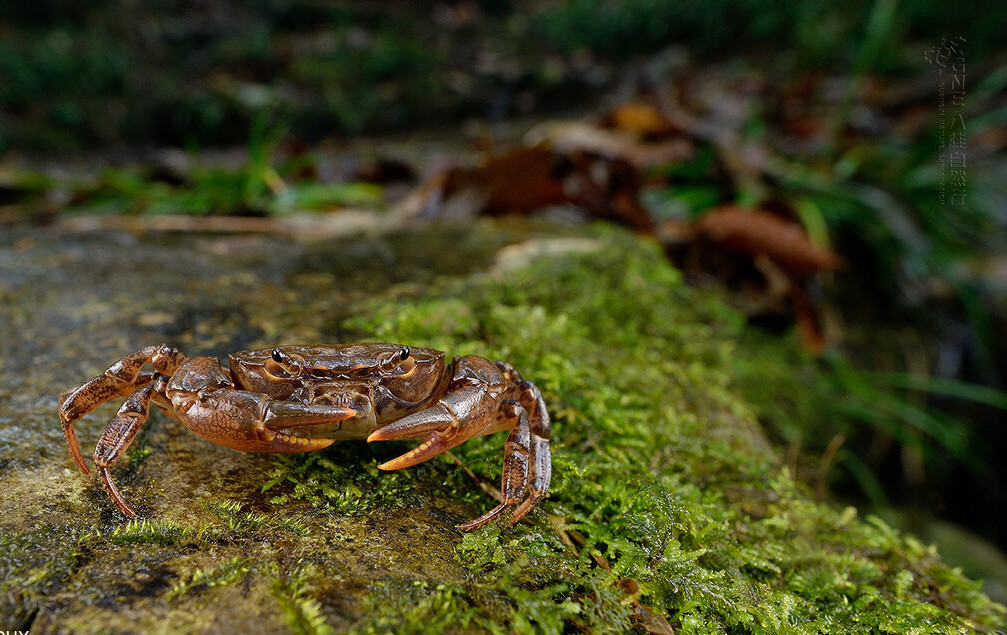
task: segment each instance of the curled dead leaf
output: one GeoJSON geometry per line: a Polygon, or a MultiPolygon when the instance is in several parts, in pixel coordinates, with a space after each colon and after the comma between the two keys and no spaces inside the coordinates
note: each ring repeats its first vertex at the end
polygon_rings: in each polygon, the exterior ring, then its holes
{"type": "Polygon", "coordinates": [[[697,221],[698,232],[713,242],[752,256],[763,254],[792,275],[803,278],[820,271],[833,270],[839,267],[841,261],[837,255],[828,248],[813,243],[800,225],[783,219],[773,213],[759,209],[750,209],[732,205],[725,205],[710,210],[697,221]]]}

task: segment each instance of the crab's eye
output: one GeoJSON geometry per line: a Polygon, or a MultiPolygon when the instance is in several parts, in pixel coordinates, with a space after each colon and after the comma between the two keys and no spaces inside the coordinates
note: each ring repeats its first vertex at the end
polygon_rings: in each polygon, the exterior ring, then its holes
{"type": "Polygon", "coordinates": [[[270,356],[270,360],[267,360],[264,365],[266,372],[275,377],[284,378],[300,375],[302,369],[305,365],[304,360],[299,355],[286,353],[278,349],[272,349],[270,356]]]}
{"type": "Polygon", "coordinates": [[[409,347],[403,347],[399,355],[400,361],[405,361],[411,356],[411,352],[409,347]]]}

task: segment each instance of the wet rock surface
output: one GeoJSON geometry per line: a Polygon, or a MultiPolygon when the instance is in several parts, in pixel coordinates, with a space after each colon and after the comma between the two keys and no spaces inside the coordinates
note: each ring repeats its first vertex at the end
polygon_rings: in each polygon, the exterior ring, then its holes
{"type": "MultiPolygon", "coordinates": [[[[312,507],[293,501],[280,515],[266,500],[284,488],[261,493],[276,457],[231,451],[196,438],[177,420],[154,411],[137,441],[112,472],[141,518],[133,522],[117,512],[97,480],[80,475],[69,459],[56,412],[60,393],[102,371],[122,355],[147,344],[169,342],[191,355],[225,356],[231,351],[283,343],[339,343],[355,336],[340,325],[359,303],[395,287],[410,289],[487,268],[498,248],[518,238],[484,224],[416,232],[306,242],[264,235],[59,233],[37,230],[6,231],[0,237],[0,494],[0,533],[8,537],[0,558],[2,594],[0,626],[43,632],[88,632],[99,626],[110,631],[178,632],[223,629],[237,623],[255,624],[255,630],[283,629],[302,609],[298,576],[325,574],[332,626],[346,625],[359,611],[360,591],[375,580],[391,576],[457,578],[451,550],[461,534],[454,526],[481,511],[404,487],[399,505],[340,520],[312,518],[312,507]],[[238,535],[255,532],[254,550],[238,535]],[[186,582],[202,593],[186,593],[186,582]],[[401,544],[423,547],[403,552],[401,544]]],[[[404,445],[353,442],[329,451],[326,458],[381,477],[373,466],[402,452],[404,445]]],[[[77,423],[78,434],[87,461],[98,435],[121,402],[113,399],[77,423]]],[[[420,469],[418,477],[436,479],[435,470],[420,469]]]]}

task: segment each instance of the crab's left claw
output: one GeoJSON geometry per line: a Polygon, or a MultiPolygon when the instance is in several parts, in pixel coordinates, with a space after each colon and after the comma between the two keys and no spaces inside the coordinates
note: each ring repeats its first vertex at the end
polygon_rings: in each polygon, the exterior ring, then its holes
{"type": "Polygon", "coordinates": [[[382,470],[392,470],[412,466],[432,458],[474,437],[512,429],[505,444],[501,492],[503,499],[497,507],[480,517],[460,526],[464,530],[478,529],[513,511],[510,521],[514,523],[523,517],[545,496],[551,479],[550,422],[540,391],[530,382],[522,380],[516,370],[501,361],[494,365],[484,359],[469,356],[458,360],[453,385],[445,397],[429,408],[389,424],[371,433],[367,441],[421,438],[423,443],[408,452],[379,466],[382,470]]]}
{"type": "Polygon", "coordinates": [[[381,470],[394,470],[409,467],[428,460],[472,438],[500,430],[496,415],[498,396],[485,385],[463,387],[448,394],[434,406],[398,420],[374,431],[367,438],[367,442],[378,441],[423,438],[423,442],[419,446],[400,456],[378,466],[381,470]]]}

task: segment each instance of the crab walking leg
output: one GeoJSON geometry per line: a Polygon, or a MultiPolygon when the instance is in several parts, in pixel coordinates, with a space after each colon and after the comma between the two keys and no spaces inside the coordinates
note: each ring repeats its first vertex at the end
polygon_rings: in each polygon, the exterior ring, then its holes
{"type": "Polygon", "coordinates": [[[159,383],[162,390],[165,381],[163,377],[157,377],[153,383],[149,383],[138,388],[127,397],[113,420],[109,423],[100,436],[95,448],[93,456],[99,474],[112,500],[121,511],[130,516],[136,515],[119,492],[111,479],[109,468],[117,462],[133,441],[142,426],[148,418],[150,401],[159,383]]]}
{"type": "MultiPolygon", "coordinates": [[[[260,435],[265,440],[257,446],[243,448],[259,451],[292,453],[308,451],[325,447],[334,441],[330,439],[305,439],[274,432],[263,423],[288,428],[334,421],[354,416],[355,412],[346,408],[317,407],[271,401],[263,395],[227,389],[213,391],[195,399],[212,408],[220,408],[223,399],[231,406],[240,405],[241,401],[253,402],[261,416],[254,420],[241,420],[238,425],[228,428],[260,435]],[[257,428],[262,423],[262,431],[257,428]]],[[[165,389],[166,378],[158,377],[155,381],[137,389],[125,400],[116,417],[106,428],[100,437],[94,453],[94,459],[100,476],[114,503],[124,514],[136,516],[111,480],[110,469],[128,448],[148,416],[151,397],[165,389]]],[[[192,429],[191,420],[183,416],[182,420],[192,429]]],[[[240,436],[232,434],[231,441],[240,436]]]]}
{"type": "Polygon", "coordinates": [[[517,423],[505,442],[501,484],[501,493],[504,499],[498,506],[476,519],[460,526],[464,530],[473,530],[483,527],[514,508],[524,498],[527,488],[530,453],[530,426],[527,412],[516,402],[511,402],[506,405],[505,415],[509,419],[516,419],[517,423]]]}
{"type": "Polygon", "coordinates": [[[474,437],[512,429],[505,444],[504,463],[501,488],[504,502],[483,516],[460,527],[466,530],[479,528],[516,508],[510,520],[515,523],[524,516],[545,496],[551,479],[550,420],[541,392],[533,383],[522,379],[519,373],[508,364],[499,361],[494,365],[484,359],[468,357],[458,361],[449,393],[434,406],[384,426],[369,435],[368,441],[425,438],[419,446],[400,456],[378,466],[385,471],[409,467],[430,459],[474,437]]]}
{"type": "Polygon", "coordinates": [[[159,374],[170,375],[186,360],[185,356],[175,348],[165,345],[156,345],[142,348],[122,358],[99,375],[62,395],[59,411],[63,432],[71,454],[80,471],[86,475],[90,473],[84,461],[75,432],[73,423],[104,402],[114,397],[131,393],[139,386],[152,380],[156,373],[141,373],[141,368],[149,362],[159,374]]]}
{"type": "MultiPolygon", "coordinates": [[[[501,491],[505,501],[481,517],[460,526],[462,530],[474,530],[484,526],[517,506],[509,521],[513,524],[525,516],[546,494],[551,480],[551,460],[550,445],[551,425],[544,401],[538,388],[530,381],[517,379],[514,384],[519,390],[519,401],[513,403],[519,417],[517,425],[506,441],[501,491]],[[528,498],[521,502],[527,492],[528,498]]],[[[513,376],[520,378],[517,372],[502,363],[497,363],[506,373],[513,370],[513,376]]]]}
{"type": "Polygon", "coordinates": [[[511,523],[516,522],[526,515],[546,494],[551,481],[551,452],[550,448],[551,424],[544,400],[539,389],[530,381],[522,380],[517,383],[522,389],[520,400],[529,417],[531,438],[530,449],[530,461],[528,479],[528,487],[529,497],[520,505],[511,518],[511,523]]]}
{"type": "Polygon", "coordinates": [[[108,399],[128,394],[151,381],[157,373],[153,372],[141,372],[130,382],[123,381],[119,384],[109,383],[95,383],[105,378],[100,376],[93,379],[75,390],[64,392],[61,397],[60,417],[65,440],[75,463],[84,475],[90,476],[90,472],[85,463],[75,431],[74,422],[108,399]],[[90,398],[100,391],[98,400],[93,402],[90,398]],[[82,400],[86,404],[83,409],[80,404],[82,400]],[[112,392],[107,397],[105,391],[112,392]]]}

